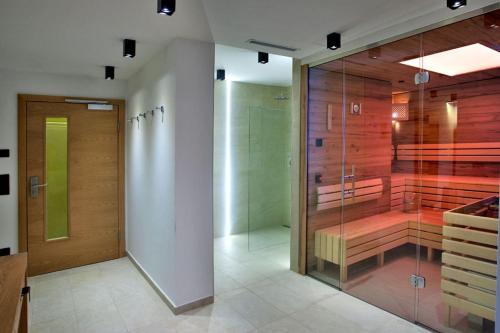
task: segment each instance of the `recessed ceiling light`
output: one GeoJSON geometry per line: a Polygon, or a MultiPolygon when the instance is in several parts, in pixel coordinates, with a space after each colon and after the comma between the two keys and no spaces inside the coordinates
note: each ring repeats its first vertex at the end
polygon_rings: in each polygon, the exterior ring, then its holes
{"type": "Polygon", "coordinates": [[[418,68],[422,67],[423,69],[437,73],[443,74],[449,76],[455,76],[500,67],[500,52],[478,43],[429,55],[400,62],[402,64],[418,68]]]}
{"type": "Polygon", "coordinates": [[[164,15],[172,16],[175,11],[176,5],[176,0],[158,0],[157,13],[164,15]]]}

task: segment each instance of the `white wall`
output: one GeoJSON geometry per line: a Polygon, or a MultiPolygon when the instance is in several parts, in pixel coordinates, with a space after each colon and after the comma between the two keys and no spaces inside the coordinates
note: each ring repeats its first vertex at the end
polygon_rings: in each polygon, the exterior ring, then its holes
{"type": "Polygon", "coordinates": [[[166,110],[163,124],[160,113],[142,122],[138,128],[136,122],[127,126],[127,154],[126,158],[127,196],[126,214],[127,228],[127,250],[174,305],[181,306],[213,295],[213,237],[212,214],[213,116],[213,78],[214,44],[177,38],[130,80],[128,91],[128,112],[131,117],[160,105],[164,105],[166,110]]]}
{"type": "Polygon", "coordinates": [[[54,75],[50,74],[21,72],[0,69],[0,149],[10,149],[11,158],[0,158],[0,174],[10,174],[11,195],[7,196],[0,196],[0,248],[11,247],[12,252],[17,252],[18,246],[18,226],[17,151],[17,93],[32,94],[93,97],[114,98],[126,98],[126,83],[122,81],[108,81],[101,79],[79,76],[54,75]]]}

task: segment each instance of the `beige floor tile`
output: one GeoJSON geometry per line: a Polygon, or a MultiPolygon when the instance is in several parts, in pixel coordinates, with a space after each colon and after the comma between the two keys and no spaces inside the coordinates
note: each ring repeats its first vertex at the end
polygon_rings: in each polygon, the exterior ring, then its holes
{"type": "Polygon", "coordinates": [[[282,312],[275,307],[249,291],[246,291],[224,300],[245,319],[257,328],[271,322],[285,317],[285,313],[282,312]]]}
{"type": "Polygon", "coordinates": [[[308,329],[295,320],[289,317],[287,317],[282,319],[268,324],[255,331],[257,333],[308,333],[313,331],[308,329]]]}
{"type": "Polygon", "coordinates": [[[57,293],[46,296],[33,298],[30,303],[31,313],[31,317],[30,321],[32,325],[39,323],[72,316],[75,314],[73,302],[71,295],[65,295],[61,298],[57,293]]]}
{"type": "Polygon", "coordinates": [[[76,314],[83,312],[94,309],[105,308],[109,306],[114,304],[111,296],[107,288],[102,284],[94,284],[85,286],[72,290],[72,296],[76,314]]]}
{"type": "Polygon", "coordinates": [[[127,329],[124,321],[114,304],[102,308],[84,311],[77,314],[78,329],[80,333],[127,333],[127,329]]]}
{"type": "Polygon", "coordinates": [[[32,325],[30,328],[30,333],[79,333],[78,329],[76,317],[73,313],[70,315],[65,317],[61,317],[57,319],[47,321],[32,325]]]}
{"type": "Polygon", "coordinates": [[[128,330],[133,330],[138,329],[152,323],[163,323],[167,324],[171,322],[174,323],[178,322],[180,318],[175,316],[165,304],[159,300],[147,297],[136,297],[134,298],[125,298],[115,301],[115,303],[125,323],[128,330]]]}
{"type": "Polygon", "coordinates": [[[251,332],[254,328],[243,316],[233,309],[231,305],[222,301],[202,308],[190,311],[180,316],[183,320],[178,324],[177,329],[178,332],[189,332],[193,331],[208,332],[251,332]]]}
{"type": "Polygon", "coordinates": [[[287,314],[293,313],[299,310],[303,309],[312,304],[312,302],[309,302],[300,297],[297,293],[280,283],[268,279],[248,286],[246,287],[255,294],[281,311],[287,314]]]}
{"type": "MultiPolygon", "coordinates": [[[[334,332],[345,333],[360,333],[365,332],[357,322],[348,321],[332,312],[318,305],[313,305],[304,310],[299,311],[292,315],[291,317],[313,332],[318,333],[330,333],[334,332]]],[[[363,319],[359,319],[360,322],[363,319]]]]}
{"type": "Polygon", "coordinates": [[[383,311],[378,308],[368,304],[344,293],[340,293],[338,294],[318,303],[318,305],[340,318],[342,321],[347,322],[356,323],[364,332],[375,331],[385,325],[387,322],[394,321],[397,317],[387,312],[383,311]]]}

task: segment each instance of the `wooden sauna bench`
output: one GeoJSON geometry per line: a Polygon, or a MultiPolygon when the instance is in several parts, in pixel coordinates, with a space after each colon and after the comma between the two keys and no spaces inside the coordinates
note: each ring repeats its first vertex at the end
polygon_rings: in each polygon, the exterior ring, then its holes
{"type": "Polygon", "coordinates": [[[433,260],[433,250],[442,250],[443,226],[443,213],[449,209],[453,209],[489,196],[498,194],[500,180],[491,178],[424,175],[420,177],[409,174],[393,174],[391,178],[391,211],[346,223],[342,227],[338,225],[315,231],[315,255],[318,261],[318,271],[324,270],[324,260],[340,266],[340,281],[347,281],[348,266],[365,259],[376,256],[379,266],[384,264],[384,252],[407,243],[418,244],[426,247],[428,260],[433,260]],[[421,197],[420,224],[417,220],[417,213],[403,213],[405,195],[416,195],[421,197]]]}
{"type": "Polygon", "coordinates": [[[353,264],[376,255],[379,266],[384,265],[384,252],[408,243],[417,244],[418,229],[420,229],[421,236],[419,244],[428,248],[428,258],[432,260],[432,249],[441,249],[442,227],[442,212],[428,211],[422,213],[422,220],[418,228],[417,213],[405,213],[401,211],[389,211],[385,213],[375,215],[343,224],[319,230],[315,233],[315,254],[318,260],[318,271],[324,270],[324,260],[341,266],[341,281],[347,281],[347,267],[353,264]],[[423,234],[426,234],[429,239],[423,239],[423,234]]]}

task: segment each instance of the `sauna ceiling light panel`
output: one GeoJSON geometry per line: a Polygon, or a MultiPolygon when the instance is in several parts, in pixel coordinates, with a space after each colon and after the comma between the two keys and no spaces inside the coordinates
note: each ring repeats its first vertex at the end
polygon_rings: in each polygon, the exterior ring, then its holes
{"type": "Polygon", "coordinates": [[[478,43],[429,55],[422,57],[400,62],[402,64],[418,68],[422,65],[423,69],[437,73],[443,74],[449,76],[455,76],[500,67],[500,53],[495,50],[478,43]]]}

